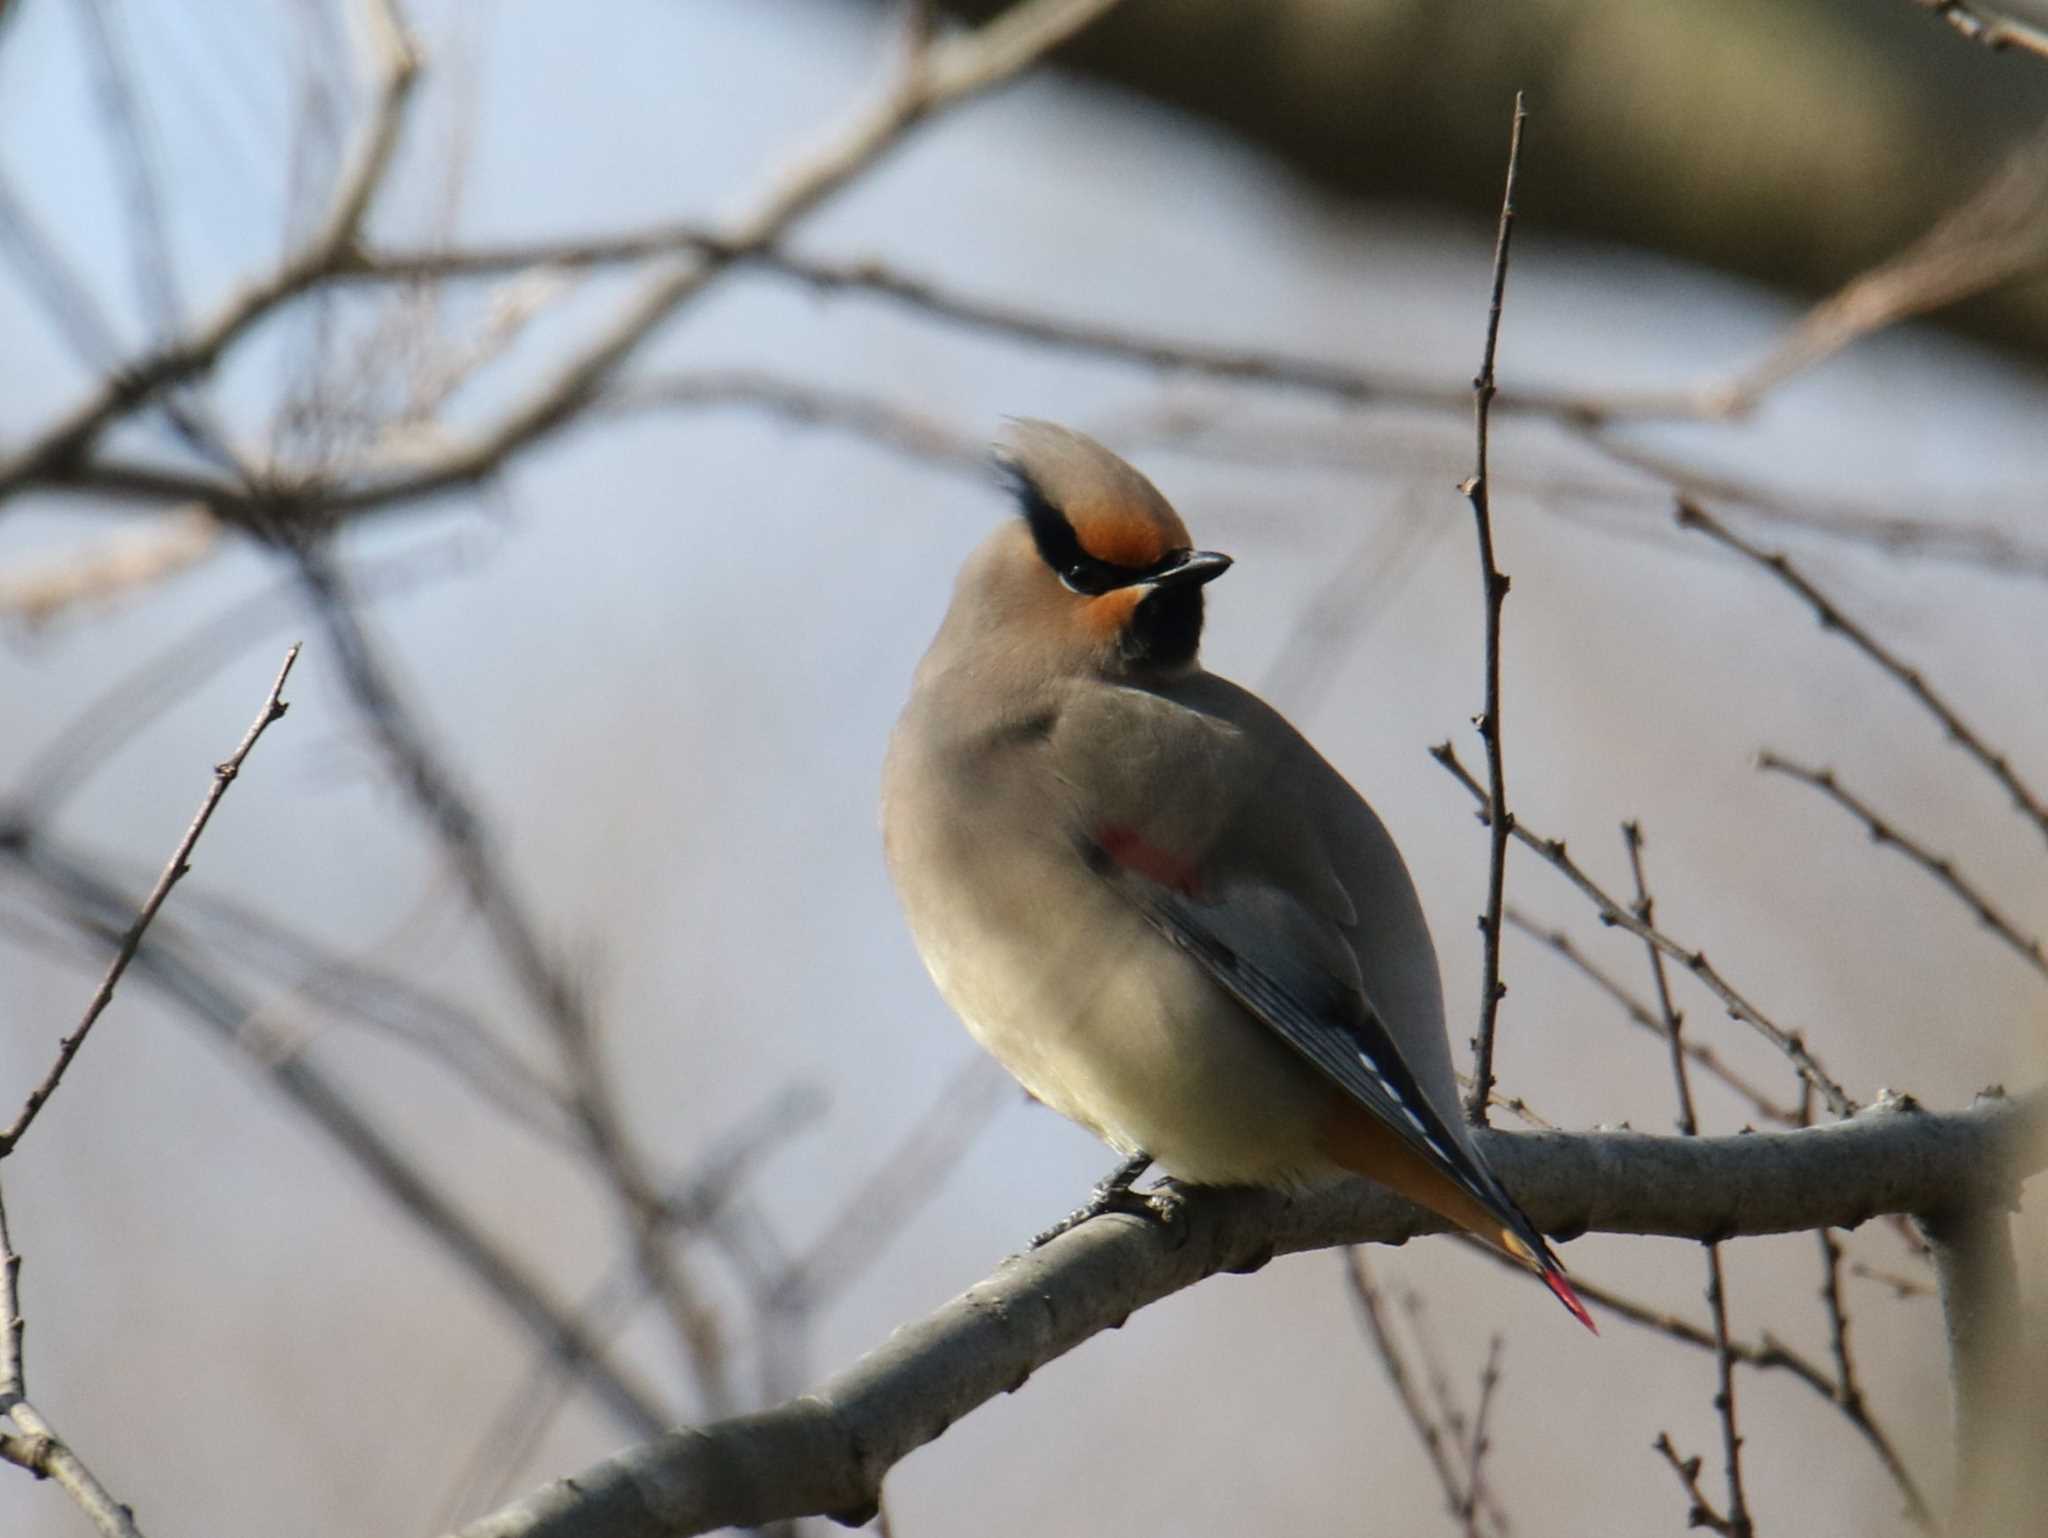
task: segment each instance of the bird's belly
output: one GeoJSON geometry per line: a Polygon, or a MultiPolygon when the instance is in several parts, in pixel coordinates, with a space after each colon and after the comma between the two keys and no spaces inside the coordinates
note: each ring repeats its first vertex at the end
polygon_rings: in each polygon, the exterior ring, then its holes
{"type": "MultiPolygon", "coordinates": [[[[1169,1172],[1192,1183],[1298,1185],[1335,1173],[1320,1144],[1334,1095],[1330,1086],[1113,892],[1089,879],[1061,884],[1059,903],[989,900],[989,884],[945,902],[910,904],[913,929],[938,988],[978,1040],[1038,1099],[1127,1153],[1142,1149],[1169,1172]]],[[[1030,891],[1030,881],[996,884],[1030,891]]]]}

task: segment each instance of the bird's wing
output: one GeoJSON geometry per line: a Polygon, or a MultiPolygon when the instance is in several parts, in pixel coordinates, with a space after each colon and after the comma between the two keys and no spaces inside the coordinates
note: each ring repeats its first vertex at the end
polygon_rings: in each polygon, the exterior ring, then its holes
{"type": "MultiPolygon", "coordinates": [[[[1050,743],[1056,773],[1070,786],[1078,825],[1069,831],[1082,858],[1244,1008],[1423,1157],[1491,1207],[1506,1197],[1472,1152],[1397,1043],[1361,970],[1358,935],[1375,924],[1368,892],[1350,892],[1328,850],[1349,830],[1315,828],[1313,801],[1296,781],[1312,769],[1333,774],[1288,729],[1277,739],[1267,722],[1231,709],[1209,712],[1143,690],[1095,688],[1062,710],[1050,743]]],[[[1415,1027],[1441,1037],[1440,1012],[1415,1027]]],[[[1401,902],[1412,905],[1412,891],[1401,871],[1401,902]]]]}

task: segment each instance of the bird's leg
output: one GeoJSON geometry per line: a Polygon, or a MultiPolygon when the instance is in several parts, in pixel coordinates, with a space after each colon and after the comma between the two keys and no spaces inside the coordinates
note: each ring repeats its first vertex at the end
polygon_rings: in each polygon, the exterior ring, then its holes
{"type": "Polygon", "coordinates": [[[1030,1248],[1036,1249],[1094,1217],[1112,1212],[1149,1213],[1154,1211],[1155,1203],[1132,1192],[1130,1187],[1154,1162],[1149,1154],[1139,1151],[1124,1160],[1093,1187],[1089,1201],[1031,1240],[1030,1248]]]}

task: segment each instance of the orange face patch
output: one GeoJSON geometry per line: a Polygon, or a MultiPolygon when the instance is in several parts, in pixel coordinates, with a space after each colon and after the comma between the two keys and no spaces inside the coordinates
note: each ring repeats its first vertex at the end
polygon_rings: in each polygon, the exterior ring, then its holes
{"type": "Polygon", "coordinates": [[[1105,640],[1118,635],[1129,626],[1136,608],[1153,591],[1148,585],[1119,588],[1088,601],[1082,609],[1082,622],[1092,635],[1105,640]]]}

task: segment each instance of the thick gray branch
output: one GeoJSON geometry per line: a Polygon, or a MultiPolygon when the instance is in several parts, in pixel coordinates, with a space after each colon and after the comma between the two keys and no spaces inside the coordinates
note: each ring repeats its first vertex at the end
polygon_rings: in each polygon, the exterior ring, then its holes
{"type": "MultiPolygon", "coordinates": [[[[1177,1229],[1122,1216],[1091,1221],[1036,1252],[1008,1260],[993,1276],[893,1337],[815,1392],[765,1413],[674,1432],[548,1486],[463,1529],[462,1538],[609,1538],[613,1535],[683,1535],[821,1513],[857,1518],[870,1509],[892,1464],[998,1393],[1018,1390],[1038,1368],[1146,1305],[1219,1272],[1254,1269],[1273,1255],[1354,1242],[1398,1242],[1443,1227],[1441,1221],[1371,1186],[1358,1182],[1298,1200],[1262,1191],[1194,1191],[1177,1229]]],[[[1480,1131],[1488,1156],[1539,1225],[1556,1235],[1600,1231],[1708,1239],[1857,1225],[1875,1215],[2003,1206],[2020,1180],[2048,1165],[2048,1092],[2013,1101],[1987,1101],[1963,1113],[1932,1115],[1895,1096],[1828,1128],[1716,1138],[1657,1137],[1629,1132],[1512,1134],[1480,1131]]]]}
{"type": "Polygon", "coordinates": [[[1919,1222],[1935,1260],[1948,1343],[1953,1401],[1956,1479],[1955,1530],[1961,1534],[2022,1531],[2022,1512],[2037,1513],[2048,1486],[2039,1465],[2038,1426],[2029,1415],[2030,1379],[2039,1368],[2033,1357],[2040,1343],[2028,1341],[2020,1304],[2017,1268],[2006,1203],[1957,1204],[1955,1208],[1924,1215],[1919,1222]]]}

